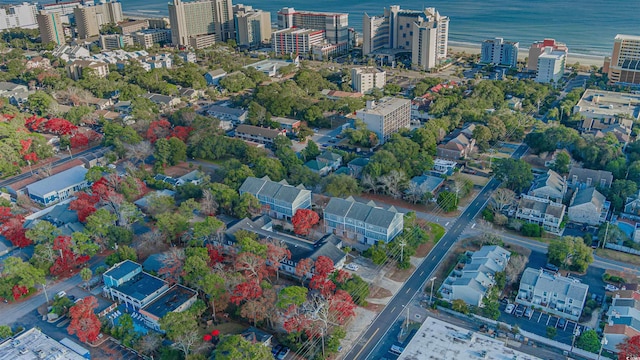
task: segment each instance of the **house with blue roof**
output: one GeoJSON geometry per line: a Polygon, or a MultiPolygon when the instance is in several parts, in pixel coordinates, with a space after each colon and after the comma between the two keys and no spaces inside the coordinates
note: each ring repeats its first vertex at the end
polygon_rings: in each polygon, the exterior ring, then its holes
{"type": "Polygon", "coordinates": [[[85,176],[88,171],[84,166],[77,166],[46,178],[26,186],[27,191],[31,200],[45,206],[49,206],[60,201],[67,199],[77,192],[86,188],[89,186],[89,182],[85,180],[85,176]]]}

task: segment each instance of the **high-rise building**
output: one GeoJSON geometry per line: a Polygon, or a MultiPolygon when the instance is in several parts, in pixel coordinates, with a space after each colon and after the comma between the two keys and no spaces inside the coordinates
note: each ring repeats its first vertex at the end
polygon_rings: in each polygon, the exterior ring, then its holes
{"type": "Polygon", "coordinates": [[[410,128],[411,112],[411,101],[406,99],[386,97],[381,99],[379,103],[372,101],[367,101],[366,108],[356,112],[356,117],[360,119],[366,124],[368,129],[374,132],[378,137],[380,144],[386,142],[392,134],[397,132],[403,128],[410,128]]]}
{"type": "Polygon", "coordinates": [[[297,55],[308,55],[312,53],[313,46],[318,45],[322,45],[324,41],[324,32],[321,30],[303,29],[289,28],[287,29],[279,30],[272,33],[271,43],[274,52],[279,55],[288,55],[293,54],[293,58],[297,55]]]}
{"type": "Polygon", "coordinates": [[[37,20],[40,33],[41,37],[41,41],[43,44],[54,43],[58,45],[66,43],[64,32],[60,15],[56,13],[46,13],[42,11],[37,16],[37,20]]]}
{"type": "Polygon", "coordinates": [[[353,68],[351,71],[352,87],[354,91],[361,93],[367,93],[375,88],[380,89],[384,88],[386,81],[386,71],[373,67],[363,67],[361,68],[353,68]]]}
{"type": "Polygon", "coordinates": [[[349,42],[348,13],[342,13],[317,12],[307,11],[298,11],[293,8],[284,7],[277,13],[278,21],[278,29],[300,28],[304,29],[321,30],[325,31],[325,37],[326,41],[332,44],[337,44],[349,42]]]}
{"type": "Polygon", "coordinates": [[[240,4],[233,6],[234,19],[236,32],[236,41],[239,46],[255,47],[259,46],[263,43],[268,43],[271,38],[271,13],[251,8],[253,7],[240,4]]]}
{"type": "Polygon", "coordinates": [[[448,38],[449,18],[441,15],[435,8],[427,8],[422,11],[408,10],[402,10],[397,4],[385,10],[383,16],[376,16],[372,17],[365,13],[363,20],[363,56],[384,49],[404,49],[412,52],[412,63],[415,67],[426,70],[433,68],[440,62],[446,59],[448,50],[448,38]]]}
{"type": "Polygon", "coordinates": [[[554,39],[545,39],[542,41],[538,41],[533,43],[529,50],[529,53],[527,67],[528,71],[533,72],[537,71],[538,65],[538,57],[544,53],[546,47],[551,47],[553,51],[561,51],[568,55],[568,50],[567,46],[563,43],[556,42],[554,39]]]}
{"type": "Polygon", "coordinates": [[[115,24],[122,21],[123,16],[120,2],[114,1],[91,6],[80,6],[73,9],[76,24],[76,28],[79,39],[86,39],[94,36],[98,36],[101,27],[106,24],[115,24]]]}
{"type": "Polygon", "coordinates": [[[48,4],[44,4],[40,6],[41,11],[48,13],[55,13],[59,14],[62,22],[66,24],[71,24],[74,16],[74,9],[83,5],[81,0],[73,0],[71,1],[67,1],[55,3],[48,4]]]}
{"type": "Polygon", "coordinates": [[[557,83],[562,77],[564,73],[566,60],[566,52],[559,50],[554,50],[553,47],[548,47],[543,49],[543,53],[538,56],[538,61],[536,82],[543,83],[557,83]]]}
{"type": "Polygon", "coordinates": [[[480,63],[508,66],[513,68],[517,67],[519,42],[506,42],[501,38],[496,38],[494,39],[489,39],[482,42],[480,63]]]}
{"type": "Polygon", "coordinates": [[[608,73],[609,84],[634,85],[640,84],[640,36],[618,34],[615,38],[611,58],[606,58],[603,71],[608,73]]]}
{"type": "Polygon", "coordinates": [[[121,49],[125,47],[134,45],[133,38],[131,34],[110,34],[106,35],[100,35],[100,45],[103,50],[110,50],[121,49]]]}
{"type": "Polygon", "coordinates": [[[36,18],[37,12],[37,8],[35,4],[31,4],[24,2],[25,3],[12,5],[4,7],[0,7],[0,31],[15,28],[36,29],[38,26],[36,18]]]}
{"type": "MultiPolygon", "coordinates": [[[[191,40],[191,38],[197,38],[207,35],[215,34],[215,41],[226,41],[229,39],[235,39],[235,33],[232,6],[232,0],[199,0],[191,1],[173,0],[173,3],[169,3],[169,15],[172,33],[172,41],[174,45],[187,46],[197,40],[191,40]]],[[[206,37],[208,43],[210,43],[209,37],[206,37]]]]}
{"type": "Polygon", "coordinates": [[[168,29],[146,29],[130,34],[132,35],[134,44],[140,45],[146,49],[151,48],[154,44],[171,43],[171,31],[168,29]]]}

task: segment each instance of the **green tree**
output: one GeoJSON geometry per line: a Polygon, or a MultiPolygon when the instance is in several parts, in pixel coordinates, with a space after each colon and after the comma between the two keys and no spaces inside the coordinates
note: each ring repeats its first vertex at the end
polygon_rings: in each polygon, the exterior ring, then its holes
{"type": "Polygon", "coordinates": [[[0,338],[5,339],[10,337],[14,334],[13,333],[10,327],[6,325],[0,325],[0,338]]]}
{"type": "Polygon", "coordinates": [[[488,150],[490,146],[489,142],[492,140],[492,135],[491,131],[487,126],[481,125],[477,125],[474,129],[472,135],[478,145],[480,152],[484,152],[488,150]]]}
{"type": "Polygon", "coordinates": [[[316,143],[312,140],[308,140],[308,142],[306,146],[301,153],[306,162],[307,161],[314,159],[319,155],[321,154],[321,152],[318,147],[316,143]]]}
{"type": "Polygon", "coordinates": [[[45,281],[45,276],[44,271],[38,269],[27,262],[25,262],[20,258],[11,256],[5,259],[4,264],[4,269],[2,273],[5,277],[14,279],[13,285],[17,284],[29,288],[33,287],[37,284],[43,284],[45,281]]]}
{"type": "Polygon", "coordinates": [[[86,255],[91,257],[95,255],[99,250],[99,245],[94,242],[86,233],[78,232],[74,232],[72,235],[72,250],[77,254],[82,255],[86,255]]]}
{"type": "Polygon", "coordinates": [[[99,209],[91,215],[87,217],[86,222],[85,229],[85,233],[100,243],[102,243],[102,240],[107,236],[109,229],[115,225],[115,221],[117,220],[117,216],[113,214],[104,208],[99,209]]]}
{"type": "Polygon", "coordinates": [[[289,286],[284,288],[280,291],[278,295],[278,299],[276,304],[278,308],[285,310],[289,308],[291,305],[300,306],[307,300],[308,290],[306,287],[298,286],[289,286]]]}
{"type": "Polygon", "coordinates": [[[221,234],[220,235],[220,231],[224,229],[224,223],[213,216],[207,216],[204,221],[194,223],[193,228],[193,237],[196,239],[202,239],[206,241],[211,241],[218,238],[221,234]]]}
{"type": "Polygon", "coordinates": [[[556,327],[551,326],[547,326],[546,331],[546,336],[547,338],[552,339],[557,335],[557,331],[556,327]]]}
{"type": "Polygon", "coordinates": [[[55,238],[60,235],[60,232],[54,225],[47,221],[37,221],[35,225],[25,233],[26,237],[34,242],[34,244],[53,244],[55,238]]]}
{"type": "Polygon", "coordinates": [[[80,271],[80,275],[81,279],[85,282],[85,288],[88,288],[88,283],[91,279],[93,276],[92,270],[90,268],[86,267],[85,267],[80,271]]]}
{"type": "Polygon", "coordinates": [[[107,256],[105,260],[105,264],[110,267],[116,264],[125,260],[130,260],[136,262],[138,261],[138,257],[135,249],[128,246],[119,246],[117,250],[113,253],[107,256]]]}
{"type": "Polygon", "coordinates": [[[55,100],[51,96],[46,93],[42,91],[36,91],[36,92],[28,96],[27,102],[27,106],[33,111],[37,112],[41,116],[47,115],[51,111],[53,104],[54,106],[55,100]]]}
{"type": "Polygon", "coordinates": [[[569,172],[569,167],[571,159],[570,155],[564,151],[560,151],[556,156],[554,163],[549,167],[553,170],[560,174],[565,174],[569,172]]]}
{"type": "Polygon", "coordinates": [[[456,299],[452,301],[452,309],[455,311],[465,314],[465,315],[469,313],[469,309],[468,305],[464,302],[465,301],[460,299],[456,299]]]}
{"type": "Polygon", "coordinates": [[[457,209],[458,199],[455,193],[448,191],[443,191],[438,194],[437,203],[445,212],[449,212],[453,211],[457,209]]]}
{"type": "Polygon", "coordinates": [[[353,177],[343,174],[333,174],[324,178],[322,182],[323,191],[329,195],[334,197],[338,197],[345,198],[349,196],[359,194],[360,190],[357,181],[353,177]]]}
{"type": "Polygon", "coordinates": [[[530,186],[533,180],[533,175],[531,167],[529,164],[522,160],[518,159],[506,158],[508,159],[497,159],[494,163],[494,174],[497,179],[504,182],[506,187],[516,192],[519,192],[530,186]]]}
{"type": "Polygon", "coordinates": [[[241,359],[264,360],[272,360],[273,356],[270,352],[268,347],[264,346],[260,343],[252,343],[246,340],[241,335],[228,335],[223,337],[217,347],[215,353],[215,359],[220,360],[234,360],[241,359]]]}
{"type": "Polygon", "coordinates": [[[253,177],[254,175],[253,171],[246,165],[235,159],[233,159],[226,162],[222,167],[222,171],[224,175],[224,179],[223,183],[231,188],[235,190],[239,189],[243,182],[249,177],[253,177]]]}
{"type": "Polygon", "coordinates": [[[351,278],[342,283],[337,283],[337,289],[343,290],[349,293],[355,303],[360,306],[366,306],[366,299],[369,295],[370,291],[369,284],[365,281],[357,274],[353,274],[351,278]]]}
{"type": "Polygon", "coordinates": [[[371,246],[366,250],[363,253],[364,256],[370,258],[374,264],[379,265],[386,263],[387,257],[386,251],[384,247],[384,243],[378,241],[375,245],[371,246]]]}
{"type": "Polygon", "coordinates": [[[211,307],[213,320],[216,321],[216,308],[215,304],[226,292],[225,283],[225,279],[221,276],[215,273],[210,272],[203,277],[200,282],[199,286],[206,295],[210,306],[211,307]]]}
{"type": "Polygon", "coordinates": [[[253,171],[256,177],[261,178],[267,176],[272,180],[278,182],[285,178],[287,172],[282,163],[279,159],[264,157],[259,157],[254,164],[253,171]]]}
{"type": "Polygon", "coordinates": [[[201,341],[196,318],[191,311],[185,311],[181,312],[170,312],[160,319],[159,322],[161,329],[165,331],[168,338],[174,342],[174,346],[183,352],[184,356],[188,356],[195,345],[201,341]]]}
{"type": "Polygon", "coordinates": [[[582,238],[578,237],[565,236],[559,240],[553,241],[549,244],[548,251],[548,258],[549,262],[560,267],[580,272],[584,272],[587,268],[594,260],[591,247],[585,244],[582,238]]]}
{"type": "Polygon", "coordinates": [[[598,353],[600,349],[601,345],[597,332],[594,330],[588,330],[583,332],[582,332],[576,342],[576,347],[588,351],[592,353],[598,353]]]}
{"type": "Polygon", "coordinates": [[[260,201],[253,195],[249,193],[244,193],[235,199],[233,206],[233,214],[238,218],[253,217],[260,210],[261,206],[260,201]]]}

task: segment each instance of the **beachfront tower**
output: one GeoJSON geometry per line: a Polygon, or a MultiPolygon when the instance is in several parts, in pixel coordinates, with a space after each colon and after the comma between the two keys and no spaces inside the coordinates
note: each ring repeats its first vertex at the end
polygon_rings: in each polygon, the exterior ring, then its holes
{"type": "Polygon", "coordinates": [[[615,38],[611,58],[605,59],[603,71],[608,74],[609,84],[627,85],[636,86],[640,85],[640,36],[618,34],[615,38]]]}

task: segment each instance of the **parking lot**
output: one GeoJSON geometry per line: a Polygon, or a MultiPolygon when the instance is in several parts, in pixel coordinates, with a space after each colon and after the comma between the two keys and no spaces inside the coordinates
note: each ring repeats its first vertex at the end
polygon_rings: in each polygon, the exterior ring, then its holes
{"type": "Polygon", "coordinates": [[[505,312],[506,305],[502,304],[500,308],[501,314],[498,320],[512,325],[517,324],[520,329],[542,336],[546,336],[546,331],[547,327],[552,327],[556,328],[557,334],[554,338],[554,340],[568,344],[571,344],[573,334],[577,327],[580,331],[584,331],[583,326],[574,321],[566,320],[562,321],[560,317],[542,312],[538,310],[533,310],[530,317],[524,316],[515,316],[517,311],[525,307],[522,305],[518,305],[511,315],[505,312]]]}

